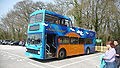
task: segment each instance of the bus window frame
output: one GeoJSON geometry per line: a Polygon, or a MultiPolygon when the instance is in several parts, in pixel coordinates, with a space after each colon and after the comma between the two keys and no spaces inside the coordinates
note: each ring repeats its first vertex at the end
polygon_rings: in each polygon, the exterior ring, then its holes
{"type": "Polygon", "coordinates": [[[39,13],[37,14],[33,15],[28,18],[30,18],[29,23],[31,24],[35,23],[42,22],[44,17],[43,18],[43,13],[39,13]],[[41,17],[42,18],[41,21],[38,21],[36,20],[41,18],[37,18],[36,19],[37,15],[41,14],[42,14],[41,17]],[[35,16],[34,18],[34,22],[33,23],[33,19],[31,23],[31,18],[33,18],[33,16],[35,16]]]}
{"type": "Polygon", "coordinates": [[[93,44],[93,39],[85,38],[85,44],[90,45],[88,44],[93,44]],[[90,43],[87,43],[88,40],[90,40],[90,43]]]}
{"type": "Polygon", "coordinates": [[[30,21],[29,19],[30,23],[30,24],[35,23],[35,19],[36,19],[34,14],[32,17],[31,15],[30,17],[30,21]],[[31,18],[33,18],[33,16],[34,16],[34,20],[34,22],[31,18]],[[32,20],[32,21],[31,22],[31,20],[32,20]]]}
{"type": "Polygon", "coordinates": [[[85,38],[80,38],[79,39],[79,45],[80,44],[85,44],[85,38]],[[83,43],[80,42],[81,40],[80,39],[82,39],[82,41],[83,43]]]}
{"type": "Polygon", "coordinates": [[[37,15],[36,13],[35,19],[36,17],[35,21],[36,23],[44,21],[43,20],[43,13],[38,13],[37,15]],[[38,15],[42,18],[37,18],[37,16],[38,15]],[[41,21],[36,21],[40,19],[41,19],[41,21]]]}
{"type": "Polygon", "coordinates": [[[79,38],[77,37],[70,37],[70,44],[79,44],[79,38]],[[71,41],[72,38],[75,38],[73,39],[78,41],[74,43],[72,42],[71,41]]]}
{"type": "Polygon", "coordinates": [[[70,38],[67,36],[59,36],[58,39],[63,38],[60,40],[58,40],[62,42],[57,42],[61,45],[64,45],[65,44],[69,45],[70,44],[70,38]],[[67,43],[63,43],[67,37],[68,41],[69,39],[69,42],[67,43]]]}
{"type": "Polygon", "coordinates": [[[53,24],[58,24],[62,26],[66,26],[66,27],[74,27],[72,26],[72,21],[67,19],[56,16],[59,16],[51,15],[51,14],[45,13],[45,21],[46,23],[53,23],[53,24]],[[48,22],[46,21],[46,18],[48,20],[48,22]],[[68,21],[66,22],[66,20],[68,21]],[[51,22],[49,22],[50,20],[51,22]],[[47,18],[48,15],[48,18],[47,18]],[[53,19],[55,19],[53,20],[53,19]],[[52,20],[52,21],[51,20],[52,20]],[[52,21],[53,21],[53,22],[52,21]]]}
{"type": "Polygon", "coordinates": [[[66,18],[64,24],[65,22],[65,26],[70,27],[69,19],[68,21],[66,18]]]}
{"type": "Polygon", "coordinates": [[[69,20],[70,26],[71,27],[73,27],[73,24],[71,20],[69,20]]]}
{"type": "Polygon", "coordinates": [[[45,14],[45,19],[44,17],[45,21],[45,22],[49,23],[58,24],[55,22],[59,19],[58,18],[57,16],[46,13],[45,14]],[[49,21],[50,21],[52,22],[47,22],[46,19],[49,21]],[[53,19],[54,19],[54,20],[53,21],[53,19]]]}

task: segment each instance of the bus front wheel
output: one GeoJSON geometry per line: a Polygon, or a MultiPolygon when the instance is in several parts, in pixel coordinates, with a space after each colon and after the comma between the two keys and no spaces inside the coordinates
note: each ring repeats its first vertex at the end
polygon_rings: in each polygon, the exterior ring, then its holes
{"type": "Polygon", "coordinates": [[[62,48],[59,52],[58,57],[60,59],[62,59],[66,57],[66,51],[63,49],[62,48]]]}

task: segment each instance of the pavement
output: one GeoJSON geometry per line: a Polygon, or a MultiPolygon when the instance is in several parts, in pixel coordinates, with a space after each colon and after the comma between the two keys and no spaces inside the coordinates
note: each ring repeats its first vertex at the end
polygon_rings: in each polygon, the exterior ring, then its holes
{"type": "Polygon", "coordinates": [[[28,57],[24,55],[25,53],[26,48],[21,46],[16,46],[4,45],[0,45],[0,68],[99,68],[100,63],[99,58],[99,56],[103,53],[96,53],[88,55],[81,55],[69,57],[65,58],[66,59],[59,60],[55,58],[56,59],[41,60],[29,57],[28,57]]]}

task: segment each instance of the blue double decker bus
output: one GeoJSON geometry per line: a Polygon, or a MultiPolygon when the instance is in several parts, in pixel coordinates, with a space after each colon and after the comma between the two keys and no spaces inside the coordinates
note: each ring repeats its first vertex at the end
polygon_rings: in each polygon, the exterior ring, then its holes
{"type": "Polygon", "coordinates": [[[70,56],[84,54],[94,53],[95,51],[95,45],[96,45],[95,41],[96,37],[95,32],[79,28],[73,26],[72,22],[70,18],[53,12],[45,10],[34,11],[30,16],[30,24],[28,25],[28,29],[27,33],[28,37],[27,41],[28,41],[26,45],[26,51],[25,55],[35,58],[40,59],[46,59],[57,58],[62,59],[66,57],[66,56],[70,56]]]}

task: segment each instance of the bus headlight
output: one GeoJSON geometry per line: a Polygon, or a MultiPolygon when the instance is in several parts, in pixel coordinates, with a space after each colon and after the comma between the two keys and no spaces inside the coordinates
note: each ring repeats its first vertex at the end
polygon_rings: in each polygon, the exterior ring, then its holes
{"type": "Polygon", "coordinates": [[[24,50],[27,52],[27,49],[24,50]]]}
{"type": "Polygon", "coordinates": [[[38,54],[40,54],[40,51],[38,51],[38,54]]]}

